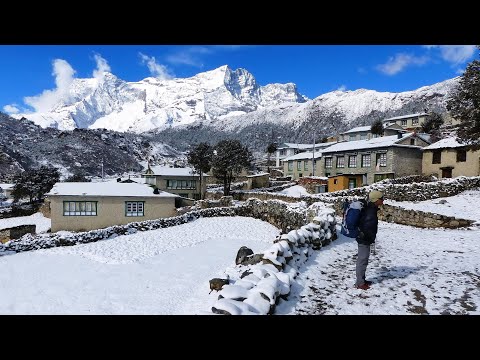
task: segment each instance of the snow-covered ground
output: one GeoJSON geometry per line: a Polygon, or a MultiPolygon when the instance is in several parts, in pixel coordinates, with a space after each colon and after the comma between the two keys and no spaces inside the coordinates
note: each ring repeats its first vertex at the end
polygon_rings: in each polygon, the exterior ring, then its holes
{"type": "Polygon", "coordinates": [[[220,217],[216,218],[202,218],[190,223],[168,228],[138,233],[93,243],[26,252],[0,257],[0,293],[2,297],[0,304],[0,314],[193,314],[209,311],[209,279],[223,276],[226,268],[235,263],[235,257],[239,248],[245,245],[257,253],[269,247],[280,231],[270,224],[252,218],[236,217],[220,217]]]}
{"type": "MultiPolygon", "coordinates": [[[[205,218],[179,226],[134,234],[88,244],[19,253],[0,257],[0,314],[203,314],[209,311],[218,296],[215,291],[210,294],[208,279],[223,277],[234,268],[235,255],[241,246],[248,246],[256,253],[267,249],[280,231],[267,223],[255,219],[235,217],[231,218],[205,218]]],[[[301,269],[288,300],[279,303],[275,314],[480,314],[480,229],[476,227],[459,230],[437,229],[422,229],[380,221],[375,255],[372,255],[366,277],[375,283],[366,291],[354,289],[356,242],[343,236],[313,255],[301,269]]],[[[470,191],[451,197],[413,203],[385,201],[392,204],[480,221],[480,212],[474,205],[480,202],[480,191],[470,191]],[[442,199],[448,203],[439,204],[442,199]]],[[[50,221],[38,215],[27,218],[31,221],[50,221]]],[[[2,224],[13,219],[2,219],[2,224]]]]}
{"type": "Polygon", "coordinates": [[[386,199],[384,203],[386,204],[398,206],[408,209],[418,210],[422,211],[429,212],[466,219],[475,220],[480,220],[480,195],[480,191],[476,190],[470,190],[450,197],[445,197],[413,203],[411,202],[400,202],[386,199]]]}
{"type": "Polygon", "coordinates": [[[29,216],[0,219],[0,230],[21,225],[26,225],[30,224],[32,225],[36,225],[36,233],[42,233],[48,231],[51,227],[51,219],[43,216],[43,214],[39,212],[29,216]]]}
{"type": "Polygon", "coordinates": [[[282,194],[287,195],[299,197],[302,195],[310,195],[303,186],[297,185],[295,185],[288,188],[278,192],[278,194],[282,194]]]}

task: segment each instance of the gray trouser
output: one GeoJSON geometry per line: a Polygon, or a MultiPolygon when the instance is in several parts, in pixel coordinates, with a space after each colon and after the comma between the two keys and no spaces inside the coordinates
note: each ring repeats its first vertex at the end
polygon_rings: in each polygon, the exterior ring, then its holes
{"type": "Polygon", "coordinates": [[[356,264],[356,286],[364,285],[365,281],[365,275],[370,253],[370,245],[367,245],[358,243],[358,252],[356,264]]]}

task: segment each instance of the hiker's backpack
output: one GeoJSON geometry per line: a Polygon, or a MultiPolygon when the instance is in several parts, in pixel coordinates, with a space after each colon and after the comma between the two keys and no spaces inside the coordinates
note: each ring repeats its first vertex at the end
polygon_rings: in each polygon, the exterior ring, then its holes
{"type": "Polygon", "coordinates": [[[351,238],[356,238],[358,234],[358,227],[361,213],[363,209],[366,205],[366,200],[361,199],[357,200],[346,200],[343,205],[343,219],[341,229],[341,234],[351,238]]]}

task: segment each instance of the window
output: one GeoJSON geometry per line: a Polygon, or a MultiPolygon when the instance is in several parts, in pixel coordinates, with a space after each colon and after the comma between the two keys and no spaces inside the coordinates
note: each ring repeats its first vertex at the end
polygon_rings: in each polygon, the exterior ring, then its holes
{"type": "Polygon", "coordinates": [[[194,200],[200,200],[200,194],[196,193],[194,194],[193,195],[194,200]]]}
{"type": "Polygon", "coordinates": [[[370,167],[371,165],[371,155],[369,154],[364,154],[366,155],[362,155],[361,160],[361,166],[364,167],[370,167]]]}
{"type": "Polygon", "coordinates": [[[466,150],[457,150],[457,162],[465,162],[466,160],[466,150]]]}
{"type": "Polygon", "coordinates": [[[338,184],[338,179],[334,179],[334,184],[338,184]]]}
{"type": "Polygon", "coordinates": [[[419,119],[418,118],[414,118],[413,120],[412,118],[412,125],[418,125],[419,123],[419,119]]]}
{"type": "Polygon", "coordinates": [[[85,201],[81,202],[77,201],[63,201],[63,216],[97,216],[97,201],[85,201]]]}
{"type": "Polygon", "coordinates": [[[286,154],[286,150],[282,149],[281,151],[280,149],[280,155],[283,156],[286,154]]]}
{"type": "Polygon", "coordinates": [[[332,168],[333,164],[332,159],[332,157],[326,157],[325,160],[325,168],[332,168]]]}
{"type": "Polygon", "coordinates": [[[407,126],[407,120],[405,119],[403,120],[401,120],[401,126],[407,126]]]}
{"type": "Polygon", "coordinates": [[[344,156],[339,156],[341,157],[337,157],[337,162],[336,167],[339,168],[344,168],[345,162],[345,160],[344,156]]]}
{"type": "Polygon", "coordinates": [[[148,184],[154,185],[156,184],[155,177],[151,176],[146,176],[145,179],[145,183],[148,184]]]}
{"type": "Polygon", "coordinates": [[[442,178],[452,178],[452,168],[450,167],[445,167],[447,168],[442,168],[442,178]]]}
{"type": "Polygon", "coordinates": [[[434,150],[432,156],[432,164],[440,164],[441,162],[441,150],[434,150]]]}
{"type": "Polygon", "coordinates": [[[167,189],[196,189],[196,180],[167,180],[167,189]]]}
{"type": "Polygon", "coordinates": [[[360,139],[363,140],[367,139],[367,134],[366,133],[362,133],[360,136],[360,139]]]}
{"type": "Polygon", "coordinates": [[[349,160],[348,165],[349,168],[354,168],[358,165],[356,165],[357,161],[357,157],[356,155],[354,156],[349,156],[349,160]]]}
{"type": "Polygon", "coordinates": [[[356,135],[349,135],[349,141],[355,141],[356,139],[356,135]]]}
{"type": "Polygon", "coordinates": [[[308,171],[308,162],[306,159],[304,162],[304,171],[308,171]]]}
{"type": "Polygon", "coordinates": [[[323,193],[327,192],[327,186],[325,185],[317,185],[316,188],[316,193],[323,193]]]}
{"type": "Polygon", "coordinates": [[[381,153],[376,155],[376,162],[377,166],[379,166],[383,167],[387,166],[387,154],[385,153],[381,153]]]}
{"type": "Polygon", "coordinates": [[[301,162],[299,159],[297,162],[297,170],[300,171],[301,171],[301,162]]]}
{"type": "Polygon", "coordinates": [[[293,161],[289,161],[288,164],[288,171],[293,171],[293,161]]]}
{"type": "Polygon", "coordinates": [[[303,174],[301,173],[298,174],[299,177],[303,177],[303,174]]]}
{"type": "Polygon", "coordinates": [[[144,202],[125,202],[126,206],[125,205],[126,210],[126,214],[124,214],[128,217],[135,217],[144,216],[144,202]]]}
{"type": "Polygon", "coordinates": [[[411,138],[410,141],[410,145],[415,145],[415,139],[411,138]]]}

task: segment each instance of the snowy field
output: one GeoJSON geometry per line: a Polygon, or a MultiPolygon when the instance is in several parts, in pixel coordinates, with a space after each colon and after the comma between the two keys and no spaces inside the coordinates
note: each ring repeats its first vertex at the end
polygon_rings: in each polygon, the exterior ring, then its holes
{"type": "Polygon", "coordinates": [[[235,257],[240,246],[248,246],[254,251],[259,252],[269,247],[280,231],[271,225],[256,219],[240,217],[220,217],[216,218],[202,218],[190,223],[168,228],[138,233],[92,243],[26,252],[0,257],[0,293],[2,297],[0,304],[0,314],[193,314],[208,310],[209,292],[209,279],[223,276],[226,268],[235,264],[235,257]]]}
{"type": "Polygon", "coordinates": [[[51,218],[45,218],[42,213],[35,213],[35,214],[28,216],[0,219],[0,230],[21,225],[28,225],[26,224],[36,225],[36,233],[42,233],[48,231],[51,227],[51,218]]]}
{"type": "MultiPolygon", "coordinates": [[[[210,294],[208,279],[222,277],[233,268],[236,254],[240,246],[249,246],[255,253],[267,249],[280,231],[267,223],[255,219],[236,217],[232,218],[206,218],[174,227],[133,234],[93,243],[26,252],[0,257],[0,314],[206,314],[218,296],[215,291],[210,294]]],[[[480,228],[475,226],[461,230],[435,229],[422,229],[380,221],[375,255],[372,254],[366,278],[375,282],[368,291],[354,289],[355,271],[356,241],[342,237],[313,255],[302,268],[288,300],[279,302],[276,313],[280,315],[301,314],[480,314],[480,228]]],[[[480,203],[480,191],[469,191],[455,196],[414,203],[385,201],[390,204],[480,221],[480,212],[474,204],[480,203]],[[443,199],[448,202],[442,204],[437,203],[443,199]]],[[[51,222],[38,213],[29,217],[0,220],[0,228],[13,226],[14,222],[37,224],[37,231],[47,229],[51,222]]]]}

